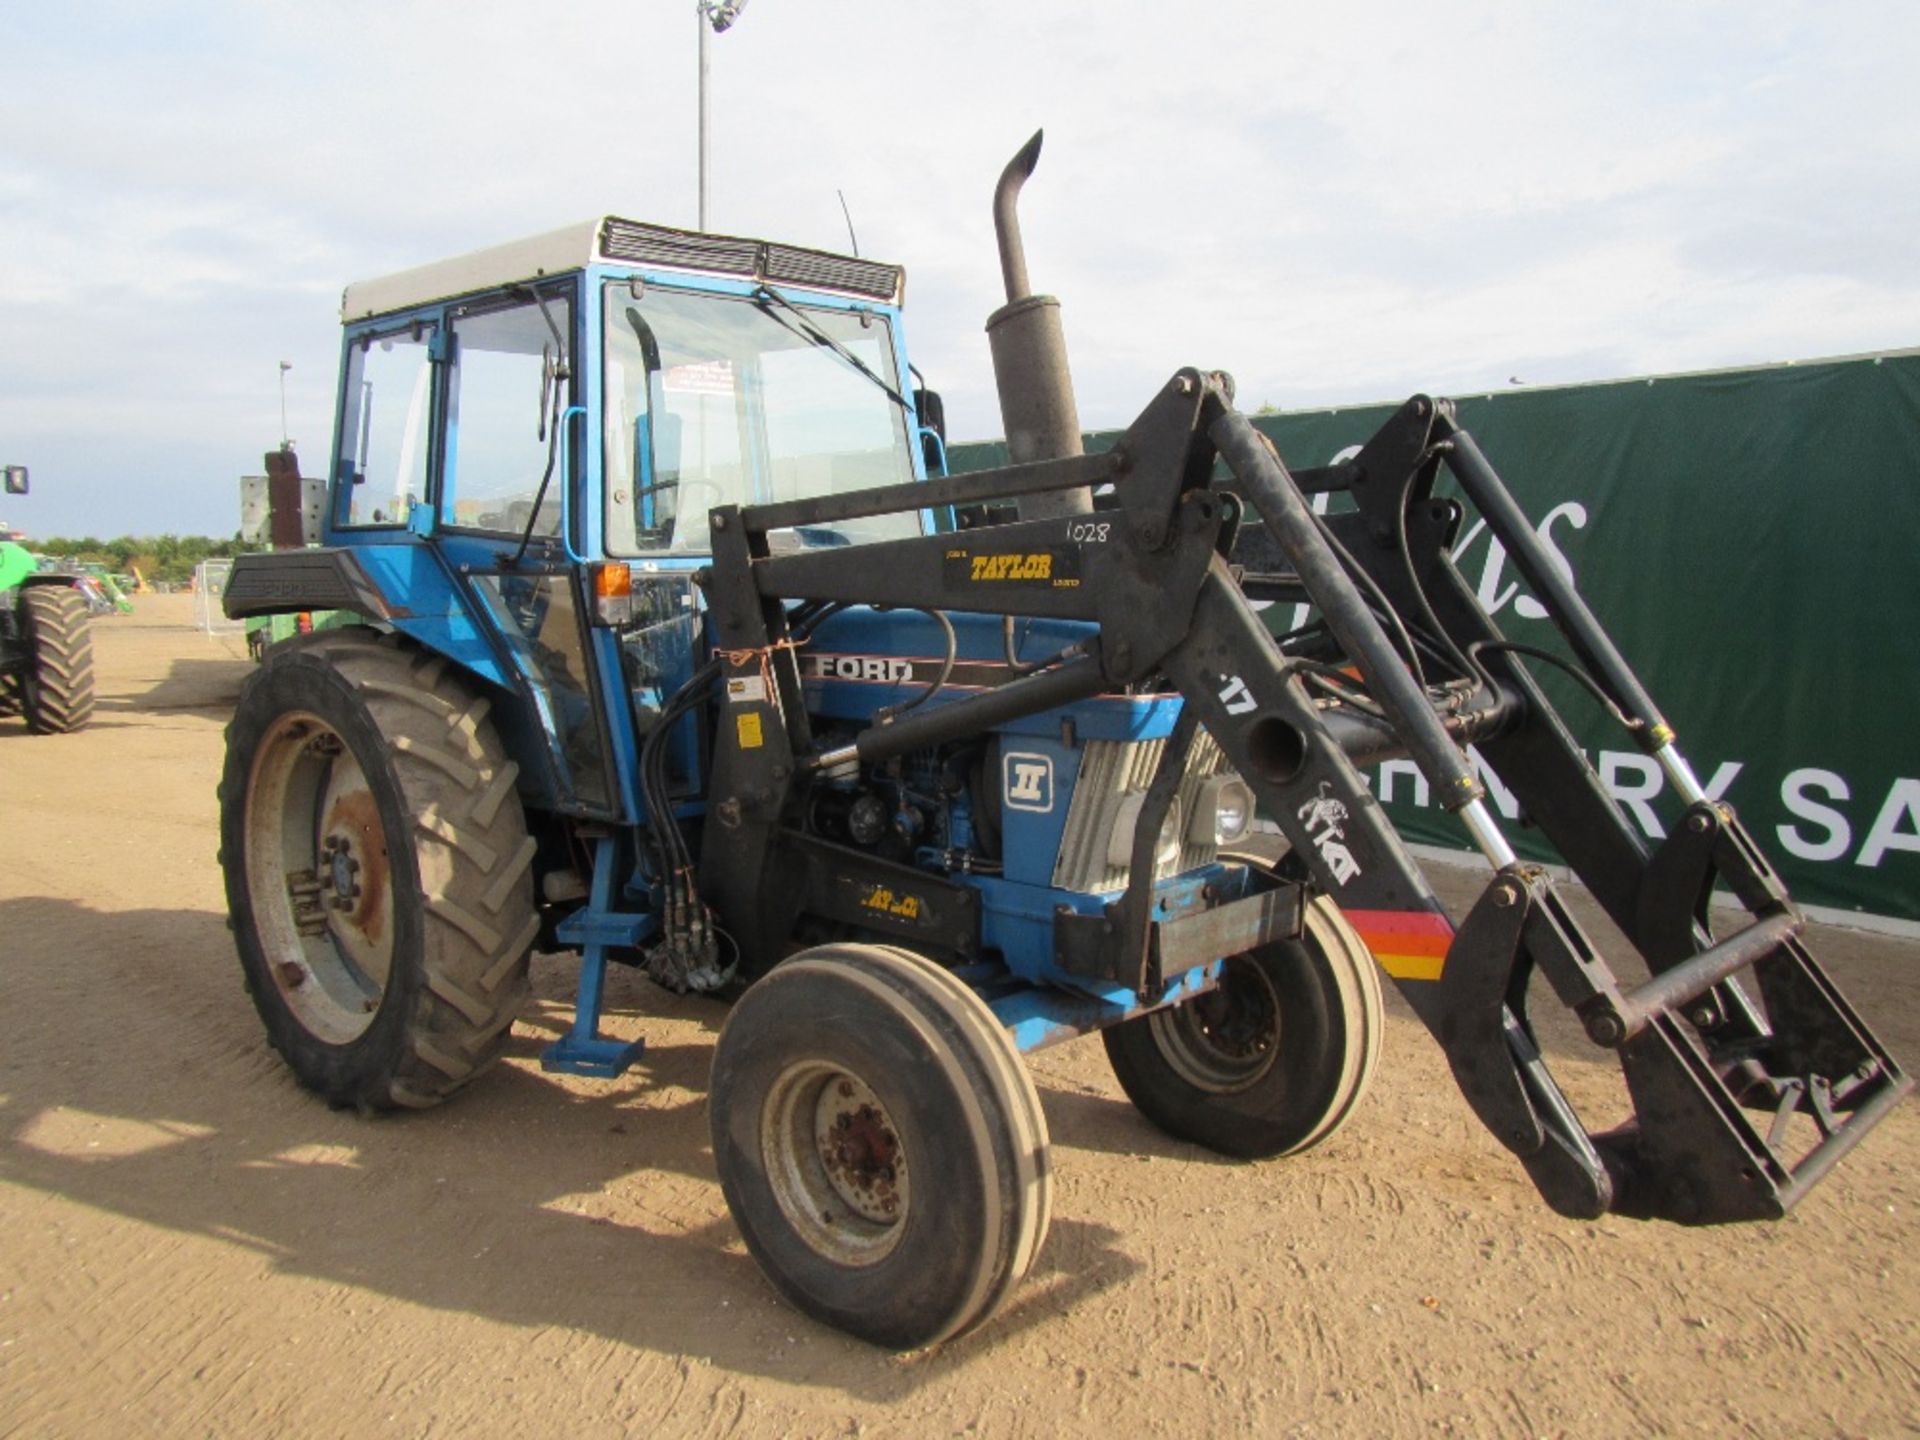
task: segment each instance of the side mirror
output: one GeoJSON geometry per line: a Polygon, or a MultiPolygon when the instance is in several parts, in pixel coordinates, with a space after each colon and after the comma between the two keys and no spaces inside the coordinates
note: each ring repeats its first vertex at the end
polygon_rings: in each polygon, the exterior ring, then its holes
{"type": "Polygon", "coordinates": [[[947,474],[945,451],[946,432],[943,400],[939,394],[929,389],[919,388],[911,392],[922,433],[920,437],[922,445],[925,470],[929,477],[947,474]]]}
{"type": "Polygon", "coordinates": [[[944,440],[946,433],[944,415],[944,403],[939,393],[925,388],[917,388],[911,393],[920,426],[932,430],[944,440]]]}
{"type": "Polygon", "coordinates": [[[5,493],[11,495],[25,495],[29,493],[29,473],[26,466],[6,465],[4,469],[4,485],[5,493]]]}

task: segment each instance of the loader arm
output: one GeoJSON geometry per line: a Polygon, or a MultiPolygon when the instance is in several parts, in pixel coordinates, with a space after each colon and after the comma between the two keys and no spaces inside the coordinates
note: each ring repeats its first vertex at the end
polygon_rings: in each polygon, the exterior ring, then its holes
{"type": "MultiPolygon", "coordinates": [[[[1673,733],[1444,402],[1414,396],[1348,465],[1309,477],[1312,488],[1351,490],[1357,510],[1323,522],[1272,447],[1233,409],[1225,378],[1184,370],[1159,392],[1113,451],[907,486],[711,513],[714,564],[705,584],[732,687],[715,739],[715,804],[702,859],[701,892],[748,951],[774,949],[792,920],[789,801],[802,773],[879,760],[1161,676],[1216,742],[1283,832],[1311,887],[1336,901],[1441,1046],[1470,1105],[1558,1211],[1587,1218],[1614,1211],[1697,1223],[1780,1216],[1912,1086],[1800,944],[1801,916],[1731,809],[1708,801],[1675,746],[1673,733]],[[917,607],[1093,621],[1098,632],[1040,672],[861,731],[851,744],[823,751],[811,743],[787,618],[791,601],[917,607]],[[1677,835],[1650,855],[1447,554],[1462,508],[1433,494],[1440,467],[1449,468],[1562,631],[1577,667],[1691,803],[1677,835]],[[1401,754],[1410,757],[1495,870],[1489,888],[1456,928],[1356,767],[1401,754]],[[1118,508],[847,548],[774,556],[768,531],[902,509],[975,505],[1110,483],[1118,508]],[[1617,1130],[1591,1135],[1549,1072],[1528,1020],[1528,980],[1537,968],[1599,1046],[1618,1052],[1636,1114],[1617,1130]],[[1563,905],[1544,869],[1520,862],[1500,834],[1465,750],[1473,744],[1637,948],[1652,978],[1626,986],[1563,905]],[[1309,602],[1321,617],[1319,634],[1283,648],[1248,602],[1253,586],[1309,602]],[[1717,880],[1743,902],[1753,922],[1728,936],[1709,930],[1704,903],[1717,880]],[[1236,532],[1258,517],[1241,550],[1264,557],[1259,580],[1239,573],[1236,532]],[[1733,977],[1750,969],[1761,996],[1757,1004],[1733,977]]],[[[1096,947],[1105,979],[1124,979],[1146,1002],[1168,978],[1153,918],[1151,866],[1140,865],[1087,944],[1084,917],[1060,916],[1055,945],[1069,973],[1096,947]]],[[[1156,783],[1137,824],[1150,837],[1169,787],[1156,783]]]]}

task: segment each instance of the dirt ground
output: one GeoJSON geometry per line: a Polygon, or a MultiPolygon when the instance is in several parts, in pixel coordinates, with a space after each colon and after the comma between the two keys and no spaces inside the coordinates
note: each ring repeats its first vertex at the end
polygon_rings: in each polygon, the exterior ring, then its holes
{"type": "MultiPolygon", "coordinates": [[[[1034,1057],[1059,1177],[1052,1235],[1015,1303],[982,1330],[929,1354],[891,1357],[817,1326],[779,1301],[741,1247],[712,1175],[703,1092],[719,1007],[668,996],[623,970],[612,978],[610,1032],[649,1040],[642,1066],[613,1083],[543,1075],[537,1053],[569,1021],[574,965],[544,958],[505,1064],[440,1111],[372,1120],[332,1112],[296,1086],[264,1043],[225,930],[213,800],[226,713],[247,671],[239,638],[196,632],[188,597],[161,597],[95,625],[102,702],[92,729],[52,739],[0,727],[0,1436],[161,1435],[1325,1435],[1618,1436],[1657,1433],[1883,1436],[1920,1431],[1920,1108],[1903,1106],[1785,1223],[1706,1230],[1556,1218],[1469,1114],[1426,1035],[1391,997],[1386,1053],[1371,1096],[1343,1133],[1301,1158],[1263,1165],[1232,1164],[1158,1134],[1128,1107],[1094,1039],[1034,1057]]],[[[1898,1054],[1920,1057],[1920,946],[1828,929],[1813,944],[1898,1054]]],[[[1557,1069],[1582,1108],[1610,1093],[1611,1072],[1562,1025],[1546,1031],[1557,1069]]]]}

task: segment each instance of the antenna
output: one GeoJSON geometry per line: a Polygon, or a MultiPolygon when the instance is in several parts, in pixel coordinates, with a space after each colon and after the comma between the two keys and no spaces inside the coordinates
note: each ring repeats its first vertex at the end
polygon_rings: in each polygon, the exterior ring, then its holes
{"type": "Polygon", "coordinates": [[[854,232],[854,228],[843,190],[836,189],[836,193],[840,201],[848,230],[851,252],[855,259],[859,257],[857,238],[854,232]]]}

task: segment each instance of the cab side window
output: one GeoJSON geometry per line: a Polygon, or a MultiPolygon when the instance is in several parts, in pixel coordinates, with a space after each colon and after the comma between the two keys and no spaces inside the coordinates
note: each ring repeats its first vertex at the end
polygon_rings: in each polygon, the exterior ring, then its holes
{"type": "Polygon", "coordinates": [[[350,341],[339,453],[342,457],[340,524],[352,526],[405,525],[411,508],[424,502],[427,492],[429,424],[432,378],[429,354],[434,328],[425,324],[400,331],[350,341]]]}
{"type": "Polygon", "coordinates": [[[554,334],[571,337],[571,308],[564,295],[546,295],[546,314],[532,301],[456,314],[452,323],[454,367],[451,379],[446,469],[447,519],[456,527],[521,534],[539,509],[533,534],[557,534],[565,476],[559,475],[556,427],[570,399],[564,353],[554,334]],[[541,483],[551,463],[556,469],[542,496],[541,483]]]}

